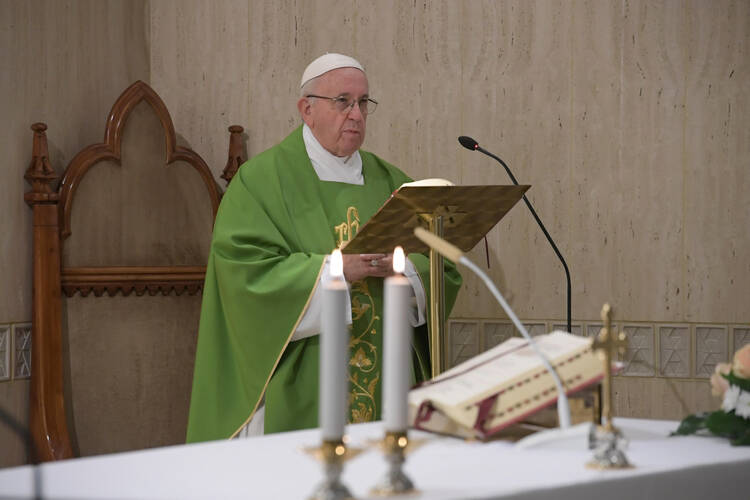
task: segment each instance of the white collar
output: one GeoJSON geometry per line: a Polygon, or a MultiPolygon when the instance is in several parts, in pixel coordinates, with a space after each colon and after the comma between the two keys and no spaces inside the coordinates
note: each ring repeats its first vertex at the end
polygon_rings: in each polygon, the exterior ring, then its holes
{"type": "Polygon", "coordinates": [[[364,181],[362,173],[362,162],[361,157],[358,151],[346,158],[335,156],[325,149],[317,140],[309,127],[304,123],[302,134],[305,147],[314,169],[320,180],[346,183],[348,184],[363,185],[364,181]]]}

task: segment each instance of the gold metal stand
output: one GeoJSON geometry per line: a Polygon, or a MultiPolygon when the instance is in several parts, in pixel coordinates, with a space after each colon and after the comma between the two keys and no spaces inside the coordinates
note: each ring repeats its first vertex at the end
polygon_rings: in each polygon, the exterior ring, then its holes
{"type": "MultiPolygon", "coordinates": [[[[430,340],[431,374],[433,379],[444,370],[445,364],[444,358],[445,354],[445,304],[444,281],[444,258],[435,250],[431,248],[429,253],[430,265],[430,340]]],[[[422,215],[428,222],[430,232],[442,238],[444,234],[443,215],[422,215]]]]}
{"type": "Polygon", "coordinates": [[[309,498],[311,500],[341,500],[354,498],[347,488],[340,479],[344,463],[360,454],[363,450],[356,448],[347,448],[343,440],[328,441],[324,440],[319,447],[305,448],[302,450],[323,464],[325,477],[309,498]]]}
{"type": "Polygon", "coordinates": [[[407,454],[413,451],[423,444],[424,440],[409,441],[406,431],[396,432],[391,432],[387,431],[383,440],[376,442],[384,454],[389,467],[387,473],[379,483],[371,490],[371,495],[384,497],[396,495],[413,494],[417,492],[412,482],[403,471],[403,466],[407,454]]]}
{"type": "MultiPolygon", "coordinates": [[[[402,247],[407,254],[427,252],[428,246],[413,234],[414,227],[422,226],[466,252],[472,249],[503,217],[522,197],[524,193],[531,186],[481,186],[402,186],[387,201],[356,233],[355,237],[342,246],[342,252],[347,254],[390,253],[397,245],[402,247]]],[[[443,258],[434,251],[430,251],[430,350],[433,378],[445,370],[445,320],[446,316],[443,268],[443,258]]]]}
{"type": "Polygon", "coordinates": [[[604,304],[601,313],[601,317],[604,325],[599,334],[592,344],[592,348],[598,351],[604,365],[602,411],[605,421],[604,425],[598,425],[590,437],[590,446],[596,450],[592,461],[586,464],[588,468],[599,469],[624,469],[633,467],[629,462],[623,450],[627,445],[627,440],[620,431],[613,425],[612,404],[612,362],[613,354],[617,352],[623,353],[627,346],[627,341],[624,333],[612,331],[611,323],[612,317],[612,311],[609,304],[604,304]]]}

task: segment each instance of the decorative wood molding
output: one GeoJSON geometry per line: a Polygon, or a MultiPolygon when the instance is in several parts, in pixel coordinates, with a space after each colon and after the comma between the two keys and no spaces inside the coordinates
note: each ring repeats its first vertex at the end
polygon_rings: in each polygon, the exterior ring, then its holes
{"type": "MultiPolygon", "coordinates": [[[[45,123],[32,124],[33,136],[32,160],[24,176],[32,188],[23,196],[33,211],[33,295],[32,318],[32,356],[29,425],[35,448],[34,462],[69,458],[74,455],[66,419],[64,386],[62,320],[62,294],[88,296],[92,291],[95,296],[120,294],[129,295],[182,293],[195,294],[202,289],[206,268],[202,266],[112,267],[86,267],[62,268],[62,243],[71,233],[70,221],[71,210],[77,187],[90,168],[101,161],[108,160],[120,163],[123,129],[130,113],[141,100],[147,102],[159,118],[164,133],[167,165],[182,160],[197,170],[206,188],[215,218],[221,196],[220,189],[203,159],[192,150],[176,145],[176,137],[171,118],[163,102],[155,92],[142,81],[137,81],[122,93],[112,107],[106,123],[104,142],[85,147],[71,160],[57,189],[52,185],[58,177],[49,161],[45,123]]],[[[230,164],[238,166],[245,160],[242,145],[242,127],[232,126],[230,130],[230,164]]],[[[236,169],[224,172],[228,183],[236,169]]]]}
{"type": "Polygon", "coordinates": [[[53,460],[72,457],[73,453],[68,431],[63,398],[63,386],[60,273],[61,259],[59,232],[58,192],[50,185],[58,178],[49,161],[46,132],[47,126],[43,123],[35,123],[30,127],[33,131],[32,161],[24,176],[31,186],[31,190],[23,195],[33,212],[33,238],[32,242],[33,262],[32,352],[29,427],[34,445],[34,456],[29,458],[33,462],[53,460]]]}
{"type": "Polygon", "coordinates": [[[57,191],[53,191],[51,185],[58,177],[54,171],[49,161],[48,147],[46,134],[47,124],[39,122],[32,125],[33,135],[32,158],[30,165],[25,173],[24,177],[31,185],[31,191],[25,193],[24,198],[27,203],[31,206],[40,203],[57,203],[59,197],[57,191]]]}
{"type": "Polygon", "coordinates": [[[219,189],[208,167],[202,158],[192,150],[176,145],[176,136],[170,114],[160,97],[144,82],[136,81],[122,93],[112,107],[106,123],[104,142],[91,145],[83,149],[71,160],[60,183],[61,225],[63,240],[71,234],[70,220],[74,196],[80,182],[92,166],[103,161],[109,160],[121,164],[121,146],[125,123],[129,115],[136,105],[143,101],[149,104],[161,122],[165,136],[166,158],[165,166],[177,161],[184,161],[193,167],[200,175],[210,197],[214,218],[216,214],[221,196],[219,189]]]}
{"type": "Polygon", "coordinates": [[[247,160],[247,156],[242,139],[244,128],[238,125],[233,125],[228,128],[230,133],[229,154],[228,160],[221,176],[222,179],[225,179],[227,187],[241,165],[247,160]]]}
{"type": "Polygon", "coordinates": [[[167,295],[174,291],[178,296],[187,291],[188,295],[193,295],[202,289],[205,276],[205,266],[173,266],[171,267],[87,267],[67,268],[63,270],[61,280],[63,293],[70,298],[77,293],[84,297],[93,292],[96,297],[102,296],[106,292],[110,297],[120,293],[124,296],[129,296],[133,291],[138,297],[147,293],[152,296],[158,294],[167,295]]]}

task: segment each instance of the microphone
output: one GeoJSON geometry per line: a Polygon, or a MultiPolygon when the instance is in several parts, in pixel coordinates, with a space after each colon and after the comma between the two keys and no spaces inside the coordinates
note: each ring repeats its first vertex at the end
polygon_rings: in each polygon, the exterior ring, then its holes
{"type": "MultiPolygon", "coordinates": [[[[567,331],[571,334],[571,281],[569,269],[565,260],[531,204],[525,194],[522,198],[528,208],[550,244],[563,266],[566,275],[567,283],[567,331]]],[[[490,152],[484,149],[473,139],[467,136],[460,136],[458,139],[459,143],[466,148],[473,151],[479,151],[499,162],[503,166],[513,183],[518,186],[518,182],[507,165],[502,159],[490,152]]]]}
{"type": "Polygon", "coordinates": [[[466,148],[472,150],[476,150],[479,146],[477,142],[473,139],[467,136],[459,136],[458,139],[461,145],[462,145],[466,148]]]}
{"type": "Polygon", "coordinates": [[[558,418],[561,429],[566,429],[570,427],[570,412],[567,395],[560,379],[557,373],[544,353],[537,347],[536,343],[510,307],[489,276],[464,255],[461,250],[447,241],[417,225],[414,229],[415,236],[442,255],[454,262],[463,264],[480,277],[522,335],[540,358],[553,379],[558,392],[558,418]]]}

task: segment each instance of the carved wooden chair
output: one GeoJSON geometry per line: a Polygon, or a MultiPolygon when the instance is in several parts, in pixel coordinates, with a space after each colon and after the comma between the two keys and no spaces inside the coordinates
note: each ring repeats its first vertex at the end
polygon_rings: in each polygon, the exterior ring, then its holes
{"type": "MultiPolygon", "coordinates": [[[[125,90],[113,105],[106,122],[104,142],[84,147],[70,162],[56,187],[57,176],[49,161],[46,124],[34,123],[32,162],[25,175],[32,188],[24,196],[33,211],[33,277],[32,364],[30,399],[30,428],[38,460],[51,460],[184,442],[190,394],[202,287],[213,222],[222,193],[204,160],[190,148],[178,145],[170,114],[160,97],[145,83],[138,81],[125,90]]],[[[228,183],[244,159],[241,126],[231,126],[229,160],[222,176],[228,183]]]]}

